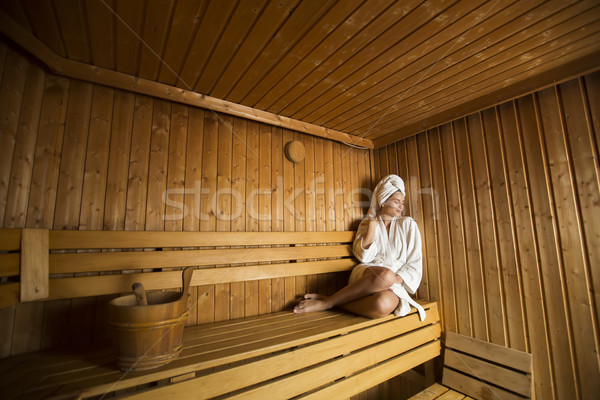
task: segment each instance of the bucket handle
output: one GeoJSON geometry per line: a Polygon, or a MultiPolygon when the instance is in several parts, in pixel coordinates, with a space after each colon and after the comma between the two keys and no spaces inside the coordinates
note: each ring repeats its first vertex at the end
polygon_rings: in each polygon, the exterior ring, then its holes
{"type": "Polygon", "coordinates": [[[186,303],[183,305],[186,305],[187,310],[188,294],[190,285],[194,269],[192,267],[188,267],[183,270],[182,277],[182,294],[180,300],[181,303],[186,303]]]}

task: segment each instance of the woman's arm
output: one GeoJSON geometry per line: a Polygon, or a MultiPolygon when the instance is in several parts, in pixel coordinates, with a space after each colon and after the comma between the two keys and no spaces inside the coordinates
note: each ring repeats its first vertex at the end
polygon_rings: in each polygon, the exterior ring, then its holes
{"type": "Polygon", "coordinates": [[[369,249],[369,248],[374,241],[375,239],[375,235],[378,223],[378,222],[377,218],[369,220],[368,221],[368,226],[367,231],[365,235],[362,240],[362,247],[365,249],[369,249]]]}
{"type": "Polygon", "coordinates": [[[377,226],[378,222],[377,219],[372,220],[364,219],[358,227],[356,236],[353,245],[353,251],[356,258],[362,262],[367,263],[372,261],[375,257],[378,251],[377,245],[375,242],[377,226]]]}

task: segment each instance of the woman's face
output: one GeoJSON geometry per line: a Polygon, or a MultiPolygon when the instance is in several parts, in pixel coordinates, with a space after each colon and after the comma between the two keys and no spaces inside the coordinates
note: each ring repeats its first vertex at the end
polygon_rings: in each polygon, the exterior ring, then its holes
{"type": "Polygon", "coordinates": [[[401,216],[404,206],[405,196],[400,192],[396,192],[382,204],[381,215],[386,215],[392,217],[397,217],[401,216]]]}

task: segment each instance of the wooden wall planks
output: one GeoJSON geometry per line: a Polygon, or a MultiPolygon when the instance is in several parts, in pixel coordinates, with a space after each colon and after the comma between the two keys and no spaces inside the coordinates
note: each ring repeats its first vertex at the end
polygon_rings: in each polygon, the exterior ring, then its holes
{"type": "MultiPolygon", "coordinates": [[[[58,228],[90,230],[285,231],[347,230],[356,228],[362,213],[356,211],[352,196],[356,189],[372,190],[369,169],[369,152],[305,134],[149,97],[60,77],[48,73],[3,42],[0,46],[0,96],[4,97],[0,120],[7,125],[3,126],[2,167],[0,226],[58,228]],[[284,156],[284,145],[291,140],[301,140],[307,147],[307,161],[292,165],[284,156]],[[364,165],[355,174],[350,172],[351,163],[364,165]],[[337,204],[325,211],[325,202],[337,204]]],[[[27,303],[0,310],[0,357],[71,343],[102,339],[107,297],[27,303]]],[[[345,274],[321,275],[199,287],[191,291],[197,299],[189,324],[233,318],[289,308],[300,294],[319,288],[332,292],[344,282],[345,274]]]]}
{"type": "Polygon", "coordinates": [[[600,390],[600,336],[598,331],[600,279],[598,253],[600,246],[600,172],[598,152],[600,73],[593,73],[454,121],[375,151],[376,178],[389,173],[398,173],[408,181],[410,213],[419,223],[424,241],[426,280],[419,289],[420,295],[440,302],[446,329],[533,353],[537,398],[593,398],[600,390]]]}

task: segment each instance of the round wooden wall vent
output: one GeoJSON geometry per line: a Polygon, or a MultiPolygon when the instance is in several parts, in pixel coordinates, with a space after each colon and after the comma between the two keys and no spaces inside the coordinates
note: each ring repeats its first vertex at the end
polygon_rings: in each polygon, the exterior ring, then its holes
{"type": "Polygon", "coordinates": [[[301,142],[297,141],[293,141],[287,143],[285,147],[285,154],[288,160],[295,163],[298,163],[304,160],[305,156],[305,147],[301,142]]]}

